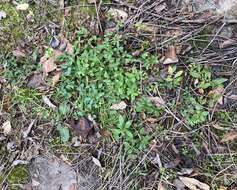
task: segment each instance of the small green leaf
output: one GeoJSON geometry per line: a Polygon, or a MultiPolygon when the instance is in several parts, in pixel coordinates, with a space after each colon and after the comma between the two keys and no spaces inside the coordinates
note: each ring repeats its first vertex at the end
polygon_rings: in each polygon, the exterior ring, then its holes
{"type": "Polygon", "coordinates": [[[132,132],[128,130],[125,131],[125,132],[128,139],[132,140],[134,138],[132,132]]]}
{"type": "Polygon", "coordinates": [[[68,141],[70,137],[69,129],[67,127],[63,126],[58,126],[57,129],[59,131],[60,137],[62,142],[64,143],[68,142],[68,141]]]}
{"type": "Polygon", "coordinates": [[[213,83],[216,85],[220,85],[227,81],[229,79],[223,78],[220,78],[213,80],[213,83]]]}
{"type": "Polygon", "coordinates": [[[68,107],[67,103],[63,102],[65,103],[60,104],[59,107],[59,113],[63,115],[66,115],[70,110],[69,105],[68,107]]]}
{"type": "Polygon", "coordinates": [[[168,69],[168,74],[171,75],[176,71],[176,66],[171,67],[173,66],[169,66],[168,69]]]}
{"type": "Polygon", "coordinates": [[[174,75],[174,78],[178,78],[179,77],[183,74],[183,70],[179,71],[174,75]]]}

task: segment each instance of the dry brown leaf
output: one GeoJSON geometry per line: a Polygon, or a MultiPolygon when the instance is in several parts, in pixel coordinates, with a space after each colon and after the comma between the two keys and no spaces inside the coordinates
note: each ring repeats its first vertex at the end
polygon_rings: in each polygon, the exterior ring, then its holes
{"type": "Polygon", "coordinates": [[[42,63],[42,67],[44,74],[46,74],[53,71],[57,68],[57,65],[54,63],[55,59],[54,57],[47,58],[44,56],[43,56],[40,61],[41,65],[42,63]]]}
{"type": "Polygon", "coordinates": [[[147,23],[142,23],[142,27],[137,29],[140,31],[150,33],[155,33],[158,29],[158,27],[152,23],[146,22],[147,23]]]}
{"type": "Polygon", "coordinates": [[[206,92],[202,89],[198,89],[198,93],[202,95],[206,92]]]}
{"type": "Polygon", "coordinates": [[[145,118],[145,121],[152,124],[156,123],[158,120],[158,119],[150,117],[149,118],[145,118]]]}
{"type": "Polygon", "coordinates": [[[60,70],[58,71],[56,71],[52,79],[52,86],[54,87],[58,82],[62,73],[62,71],[60,70]]]}
{"type": "Polygon", "coordinates": [[[163,183],[161,183],[163,182],[159,183],[158,188],[158,190],[166,190],[166,189],[163,183]]]}
{"type": "Polygon", "coordinates": [[[227,40],[226,40],[220,44],[219,45],[219,46],[221,49],[231,46],[235,45],[237,42],[237,41],[233,39],[229,39],[227,40]]]}
{"type": "Polygon", "coordinates": [[[74,123],[74,121],[70,123],[70,125],[74,130],[77,135],[83,139],[81,140],[85,140],[88,136],[89,135],[93,134],[94,130],[93,126],[92,126],[90,121],[87,118],[83,117],[78,121],[80,122],[74,123]]]}
{"type": "Polygon", "coordinates": [[[163,62],[164,65],[177,63],[179,62],[177,54],[176,46],[170,46],[169,48],[168,46],[165,56],[165,60],[163,62]]]}
{"type": "Polygon", "coordinates": [[[176,190],[184,190],[185,189],[185,185],[184,184],[181,180],[177,179],[176,178],[173,182],[174,187],[175,185],[176,190]]]}
{"type": "Polygon", "coordinates": [[[206,184],[201,182],[198,180],[194,178],[184,177],[179,177],[179,178],[182,182],[183,184],[184,182],[185,186],[191,190],[210,190],[210,186],[206,184]]]}
{"type": "Polygon", "coordinates": [[[100,133],[101,136],[104,137],[111,137],[111,132],[110,132],[107,130],[101,130],[100,133]]]}
{"type": "Polygon", "coordinates": [[[58,50],[54,50],[53,53],[54,54],[50,57],[47,57],[45,54],[42,58],[41,56],[40,63],[42,66],[42,67],[44,74],[48,74],[50,72],[54,71],[57,67],[56,62],[58,57],[62,55],[63,54],[62,52],[58,50]]]}
{"type": "Polygon", "coordinates": [[[221,141],[222,143],[236,140],[237,138],[237,131],[232,131],[228,133],[224,135],[224,136],[221,141]]]}
{"type": "Polygon", "coordinates": [[[74,51],[73,48],[72,44],[68,42],[67,44],[66,51],[68,54],[72,55],[74,51]]]}
{"type": "Polygon", "coordinates": [[[42,74],[40,73],[33,73],[29,78],[27,85],[27,87],[40,90],[41,91],[43,91],[47,89],[47,85],[43,78],[42,74]]]}
{"type": "Polygon", "coordinates": [[[231,94],[233,95],[231,95],[226,98],[233,100],[237,100],[237,95],[231,94]]]}
{"type": "Polygon", "coordinates": [[[220,186],[218,190],[227,190],[228,188],[224,186],[220,186]]]}
{"type": "Polygon", "coordinates": [[[216,95],[217,96],[221,96],[219,97],[217,102],[221,105],[223,104],[223,95],[222,95],[224,91],[224,88],[222,87],[218,87],[218,88],[211,90],[208,94],[209,96],[216,95]]]}
{"type": "Polygon", "coordinates": [[[18,4],[16,7],[17,10],[23,11],[28,9],[29,8],[29,4],[27,3],[21,3],[23,4],[18,4]]]}
{"type": "Polygon", "coordinates": [[[49,106],[50,108],[55,109],[58,107],[56,106],[52,103],[48,97],[43,95],[42,98],[45,104],[49,106]]]}
{"type": "Polygon", "coordinates": [[[12,51],[12,52],[15,57],[20,58],[27,56],[24,54],[26,53],[24,53],[21,51],[17,49],[15,50],[12,51]]]}
{"type": "Polygon", "coordinates": [[[165,101],[160,97],[147,97],[147,99],[153,103],[157,108],[163,107],[165,105],[165,101]]]}
{"type": "Polygon", "coordinates": [[[113,104],[110,108],[114,110],[124,110],[127,106],[127,104],[123,101],[120,102],[116,104],[113,104]]]}
{"type": "Polygon", "coordinates": [[[128,16],[128,14],[124,11],[119,9],[111,8],[110,10],[109,8],[108,14],[109,14],[116,19],[121,20],[119,21],[125,22],[127,20],[128,16]]]}
{"type": "Polygon", "coordinates": [[[5,121],[2,126],[3,131],[4,135],[9,135],[11,132],[12,127],[11,126],[11,122],[9,121],[5,121]]]}

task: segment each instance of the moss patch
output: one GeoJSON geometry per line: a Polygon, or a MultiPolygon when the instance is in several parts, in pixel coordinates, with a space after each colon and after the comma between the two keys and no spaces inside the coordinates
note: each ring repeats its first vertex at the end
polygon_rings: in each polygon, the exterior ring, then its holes
{"type": "Polygon", "coordinates": [[[27,183],[28,177],[29,175],[27,169],[23,166],[16,166],[10,173],[7,179],[7,181],[9,185],[10,189],[15,190],[21,189],[16,185],[19,184],[23,184],[27,183]]]}
{"type": "Polygon", "coordinates": [[[23,13],[22,14],[18,12],[17,12],[16,8],[9,3],[4,3],[0,5],[0,10],[5,11],[7,16],[6,18],[1,20],[0,23],[0,46],[3,47],[0,51],[2,51],[4,52],[8,50],[21,38],[22,38],[24,30],[24,26],[23,13]]]}

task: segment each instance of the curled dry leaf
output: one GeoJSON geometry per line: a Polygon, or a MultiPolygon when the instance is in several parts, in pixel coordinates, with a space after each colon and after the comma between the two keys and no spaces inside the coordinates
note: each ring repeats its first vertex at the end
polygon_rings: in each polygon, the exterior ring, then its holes
{"type": "Polygon", "coordinates": [[[23,11],[28,9],[29,8],[29,4],[27,3],[21,3],[23,4],[18,4],[16,7],[17,10],[23,11]]]}
{"type": "Polygon", "coordinates": [[[110,10],[109,8],[108,14],[110,15],[116,19],[121,20],[119,21],[125,22],[127,20],[128,16],[128,14],[124,11],[119,9],[111,8],[110,10]]]}
{"type": "Polygon", "coordinates": [[[101,130],[100,133],[101,136],[104,137],[111,137],[111,132],[110,132],[107,130],[101,130]]]}
{"type": "Polygon", "coordinates": [[[73,54],[74,51],[73,46],[69,41],[70,40],[67,40],[64,36],[60,36],[60,44],[58,48],[60,51],[64,51],[68,54],[73,54]]]}
{"type": "Polygon", "coordinates": [[[226,98],[233,100],[237,100],[237,95],[231,94],[233,95],[231,95],[226,98]]]}
{"type": "Polygon", "coordinates": [[[58,82],[62,73],[61,69],[60,71],[59,69],[58,72],[57,70],[52,78],[52,86],[54,87],[58,82]]]}
{"type": "Polygon", "coordinates": [[[173,184],[176,188],[176,190],[184,190],[185,189],[185,185],[181,180],[177,179],[176,178],[173,182],[173,184]]]}
{"type": "Polygon", "coordinates": [[[183,183],[184,183],[185,186],[191,190],[210,190],[210,186],[206,184],[201,182],[198,180],[194,178],[184,177],[179,177],[180,181],[183,183]]]}
{"type": "Polygon", "coordinates": [[[73,51],[73,47],[71,43],[67,43],[66,52],[66,53],[71,54],[73,54],[74,50],[73,51]]]}
{"type": "Polygon", "coordinates": [[[160,97],[147,97],[147,99],[153,103],[157,108],[159,108],[165,105],[165,101],[160,97]]]}
{"type": "Polygon", "coordinates": [[[48,74],[50,72],[54,71],[57,67],[56,62],[58,57],[59,57],[63,54],[62,52],[58,50],[54,50],[53,53],[54,54],[50,57],[47,57],[47,55],[44,55],[42,58],[41,56],[40,63],[42,66],[43,72],[44,74],[48,74]]]}
{"type": "Polygon", "coordinates": [[[160,184],[159,182],[158,189],[159,190],[166,190],[166,189],[165,185],[161,182],[160,184]]]}
{"type": "Polygon", "coordinates": [[[116,110],[124,110],[127,106],[127,104],[123,101],[120,102],[115,104],[114,104],[110,107],[111,109],[116,110]]]}
{"type": "Polygon", "coordinates": [[[47,85],[43,78],[42,74],[40,73],[33,73],[29,78],[27,85],[27,87],[40,90],[41,91],[43,91],[47,89],[47,85]]]}
{"type": "Polygon", "coordinates": [[[176,46],[171,46],[169,47],[168,47],[165,54],[165,58],[163,62],[164,65],[172,64],[180,62],[179,61],[177,54],[177,50],[176,46]]]}
{"type": "Polygon", "coordinates": [[[223,98],[224,100],[222,93],[223,95],[224,89],[223,87],[219,87],[217,88],[212,90],[207,94],[210,96],[214,95],[219,97],[217,102],[221,105],[223,105],[223,98]]]}
{"type": "Polygon", "coordinates": [[[56,58],[52,57],[48,58],[44,56],[44,58],[43,56],[40,60],[40,62],[42,66],[43,72],[46,74],[53,71],[57,68],[57,65],[54,63],[55,59],[56,58]]]}
{"type": "Polygon", "coordinates": [[[49,106],[50,108],[55,109],[57,108],[50,100],[48,97],[43,95],[42,98],[45,104],[49,106]]]}
{"type": "Polygon", "coordinates": [[[22,58],[26,56],[25,53],[24,53],[21,51],[17,49],[15,50],[12,51],[12,52],[14,56],[18,58],[22,58]]]}
{"type": "Polygon", "coordinates": [[[226,48],[230,46],[236,45],[237,41],[233,39],[228,39],[223,42],[219,44],[219,46],[221,49],[226,48]]]}
{"type": "Polygon", "coordinates": [[[149,123],[153,124],[159,121],[158,120],[157,118],[147,117],[149,118],[145,118],[145,121],[149,123]]]}
{"type": "Polygon", "coordinates": [[[223,143],[236,140],[237,138],[237,131],[232,131],[228,133],[224,135],[224,136],[221,141],[223,143]]]}
{"type": "Polygon", "coordinates": [[[12,129],[10,121],[5,121],[2,126],[3,131],[4,135],[9,135],[11,133],[11,129],[12,129]]]}
{"type": "Polygon", "coordinates": [[[83,139],[86,139],[88,135],[90,135],[94,133],[94,129],[92,125],[91,124],[91,123],[87,118],[83,117],[76,123],[77,124],[73,123],[72,122],[71,126],[74,130],[77,135],[83,139]]]}

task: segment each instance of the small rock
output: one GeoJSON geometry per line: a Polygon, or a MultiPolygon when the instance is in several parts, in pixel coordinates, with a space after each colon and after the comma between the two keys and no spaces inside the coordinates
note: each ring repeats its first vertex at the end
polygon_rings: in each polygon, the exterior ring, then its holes
{"type": "Polygon", "coordinates": [[[60,45],[60,40],[57,39],[57,37],[53,36],[50,41],[50,46],[55,49],[56,48],[60,45]]]}

